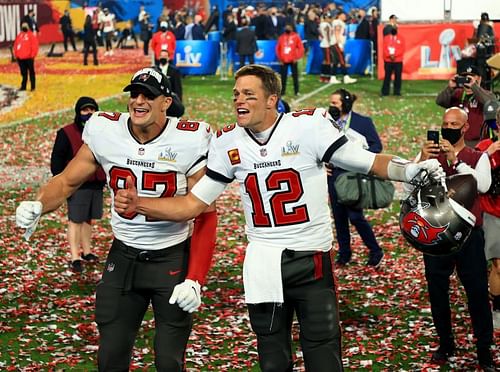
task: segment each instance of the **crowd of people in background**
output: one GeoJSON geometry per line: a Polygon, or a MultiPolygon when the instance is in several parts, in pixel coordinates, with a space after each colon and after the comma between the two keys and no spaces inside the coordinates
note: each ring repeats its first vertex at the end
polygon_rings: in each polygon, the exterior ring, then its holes
{"type": "MultiPolygon", "coordinates": [[[[221,13],[215,5],[208,13],[198,2],[190,7],[183,7],[174,11],[166,5],[159,15],[148,14],[144,6],[140,6],[138,14],[134,19],[124,20],[126,24],[122,27],[117,27],[117,19],[111,11],[100,4],[96,7],[84,7],[85,15],[90,17],[90,23],[97,46],[106,47],[105,55],[113,55],[113,48],[126,47],[127,40],[133,40],[133,47],[139,47],[138,40],[142,41],[144,54],[148,56],[154,34],[164,28],[178,40],[206,40],[210,31],[221,31],[223,41],[236,40],[237,29],[248,27],[254,31],[256,40],[277,40],[285,31],[286,26],[290,25],[295,33],[297,24],[304,25],[304,46],[306,51],[313,40],[323,40],[331,37],[321,32],[320,25],[326,16],[332,21],[345,23],[341,32],[345,36],[346,32],[345,24],[358,24],[354,38],[371,40],[374,44],[375,54],[377,43],[377,27],[379,23],[378,9],[374,7],[367,9],[351,8],[348,12],[333,2],[322,8],[319,4],[306,4],[301,8],[290,2],[283,7],[269,6],[264,3],[259,4],[255,7],[251,5],[229,6],[221,13]],[[222,17],[222,28],[219,27],[218,17],[222,17]]],[[[89,41],[85,27],[81,30],[74,28],[69,10],[65,10],[59,21],[64,43],[64,51],[68,50],[68,41],[76,51],[74,40],[78,35],[83,40],[89,41]]],[[[33,15],[26,15],[24,20],[35,33],[38,28],[33,15]]],[[[339,62],[338,66],[341,70],[346,67],[344,63],[339,62]]],[[[342,49],[344,43],[340,40],[337,45],[342,49]]],[[[170,49],[170,55],[174,55],[170,49]]]]}
{"type": "MultiPolygon", "coordinates": [[[[139,39],[142,43],[143,53],[146,57],[153,50],[153,64],[160,67],[160,53],[165,52],[169,55],[168,63],[173,69],[176,44],[177,40],[206,40],[210,31],[221,31],[221,41],[230,49],[234,47],[239,56],[240,68],[246,63],[253,64],[258,51],[257,40],[277,40],[276,57],[281,66],[281,75],[283,83],[283,95],[286,91],[286,82],[289,68],[292,73],[295,95],[299,95],[298,62],[307,52],[314,41],[319,41],[325,56],[319,81],[336,84],[351,84],[358,81],[347,74],[348,65],[344,53],[348,24],[357,24],[355,38],[373,41],[375,54],[377,42],[378,9],[374,7],[367,9],[352,9],[348,12],[331,2],[323,8],[317,4],[305,4],[301,9],[290,2],[283,7],[269,6],[263,3],[253,6],[241,5],[237,7],[230,5],[220,14],[215,5],[209,13],[197,2],[191,7],[184,7],[175,11],[165,5],[158,17],[147,12],[145,6],[141,5],[136,18],[120,22],[125,26],[117,27],[116,15],[100,3],[95,7],[83,6],[85,16],[82,29],[75,27],[69,8],[65,10],[58,21],[63,40],[64,52],[68,52],[68,43],[74,51],[78,51],[77,44],[78,38],[83,41],[83,65],[88,65],[88,55],[92,52],[93,66],[99,65],[99,59],[114,56],[114,48],[140,48],[139,39]],[[302,24],[304,28],[304,36],[303,41],[297,32],[297,24],[302,24]],[[98,48],[104,48],[105,52],[99,57],[98,48]],[[219,27],[219,16],[222,20],[222,28],[219,27]]],[[[35,13],[31,8],[22,21],[26,26],[20,34],[13,50],[13,56],[18,61],[22,77],[21,90],[25,90],[28,73],[35,90],[35,74],[33,61],[39,49],[33,45],[38,29],[35,13]]],[[[395,61],[388,64],[396,73],[394,93],[400,93],[402,63],[395,61]]],[[[48,55],[54,55],[53,46],[48,55]]],[[[386,73],[393,71],[386,69],[386,73]]]]}

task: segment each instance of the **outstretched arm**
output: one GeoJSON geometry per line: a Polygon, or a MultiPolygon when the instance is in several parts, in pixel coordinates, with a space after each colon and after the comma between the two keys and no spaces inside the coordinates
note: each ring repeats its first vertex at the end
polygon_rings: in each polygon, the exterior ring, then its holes
{"type": "Polygon", "coordinates": [[[408,161],[389,154],[375,154],[363,149],[358,146],[349,146],[348,143],[343,145],[334,152],[330,162],[344,169],[367,174],[373,174],[381,178],[396,181],[409,182],[424,169],[435,177],[441,177],[445,174],[436,158],[417,163],[408,161]]]}
{"type": "Polygon", "coordinates": [[[37,200],[41,202],[43,206],[42,213],[46,213],[57,209],[70,196],[93,174],[97,171],[98,167],[93,154],[86,144],[84,143],[76,155],[64,170],[63,172],[49,180],[49,182],[41,188],[37,196],[37,200]]]}
{"type": "Polygon", "coordinates": [[[24,237],[27,241],[35,230],[41,215],[56,209],[88,178],[97,170],[98,166],[90,149],[84,143],[75,157],[68,165],[63,172],[49,180],[40,190],[35,201],[22,201],[16,210],[16,224],[20,227],[26,229],[24,237]]]}

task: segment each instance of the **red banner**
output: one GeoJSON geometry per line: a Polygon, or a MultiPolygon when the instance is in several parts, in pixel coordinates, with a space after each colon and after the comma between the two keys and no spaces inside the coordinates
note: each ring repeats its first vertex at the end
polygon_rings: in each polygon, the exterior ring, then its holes
{"type": "MultiPolygon", "coordinates": [[[[447,24],[402,24],[398,25],[398,35],[404,38],[406,48],[403,61],[403,74],[402,78],[405,80],[416,80],[449,79],[456,71],[456,61],[461,58],[461,51],[467,44],[468,39],[473,37],[474,29],[472,23],[456,24],[449,23],[447,24]]],[[[379,50],[378,57],[378,79],[384,79],[384,66],[381,49],[379,50]]],[[[378,31],[378,39],[383,40],[382,30],[384,25],[380,25],[378,31]]],[[[500,23],[495,24],[495,34],[500,36],[500,23]]]]}
{"type": "Polygon", "coordinates": [[[27,15],[29,9],[33,9],[35,14],[39,30],[37,36],[41,44],[62,41],[62,34],[59,28],[59,19],[61,15],[59,11],[53,6],[53,2],[48,0],[29,1],[23,0],[11,0],[7,2],[0,1],[0,47],[6,47],[12,44],[20,30],[22,18],[27,15]]]}

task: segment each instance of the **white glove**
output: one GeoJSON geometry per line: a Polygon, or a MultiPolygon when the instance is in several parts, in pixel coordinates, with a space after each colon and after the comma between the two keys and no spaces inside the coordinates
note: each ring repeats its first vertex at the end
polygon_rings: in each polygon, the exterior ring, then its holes
{"type": "Polygon", "coordinates": [[[179,284],[175,286],[171,298],[170,296],[169,303],[172,304],[176,303],[185,311],[191,313],[197,310],[201,303],[201,290],[200,285],[198,281],[194,281],[190,279],[186,279],[184,282],[179,284]]]}
{"type": "Polygon", "coordinates": [[[23,235],[25,240],[29,240],[29,239],[35,230],[38,223],[40,219],[42,213],[43,207],[42,203],[38,201],[22,201],[16,210],[16,226],[27,229],[23,235]]]}
{"type": "MultiPolygon", "coordinates": [[[[427,170],[428,174],[433,178],[438,180],[447,177],[441,165],[437,159],[430,159],[417,163],[410,163],[406,164],[405,169],[405,182],[409,182],[415,178],[419,172],[423,169],[427,170]]],[[[417,181],[422,181],[421,176],[417,177],[417,181]]]]}

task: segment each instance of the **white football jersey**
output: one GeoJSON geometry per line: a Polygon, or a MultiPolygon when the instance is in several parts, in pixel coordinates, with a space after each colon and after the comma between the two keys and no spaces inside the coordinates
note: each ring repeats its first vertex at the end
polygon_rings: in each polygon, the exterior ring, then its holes
{"type": "Polygon", "coordinates": [[[266,143],[262,144],[257,141],[250,131],[236,125],[229,125],[216,132],[210,146],[207,174],[210,178],[227,183],[235,180],[239,183],[246,221],[246,233],[250,242],[260,242],[295,250],[330,250],[332,243],[333,235],[324,162],[329,161],[334,151],[347,142],[347,139],[329,119],[330,117],[324,109],[310,109],[281,115],[266,143]]]}
{"type": "MultiPolygon", "coordinates": [[[[129,114],[96,112],[84,127],[83,140],[94,154],[96,160],[104,169],[113,198],[117,189],[125,188],[125,181],[129,175],[134,180],[139,196],[150,197],[170,197],[176,195],[185,195],[187,191],[187,178],[206,166],[206,158],[211,135],[210,126],[204,122],[187,121],[169,117],[165,129],[155,138],[143,144],[139,143],[132,134],[128,126],[129,114]]],[[[119,215],[112,206],[112,227],[115,237],[130,246],[142,249],[156,250],[175,245],[187,239],[190,233],[190,224],[155,220],[139,214],[127,215],[119,215]]]]}

